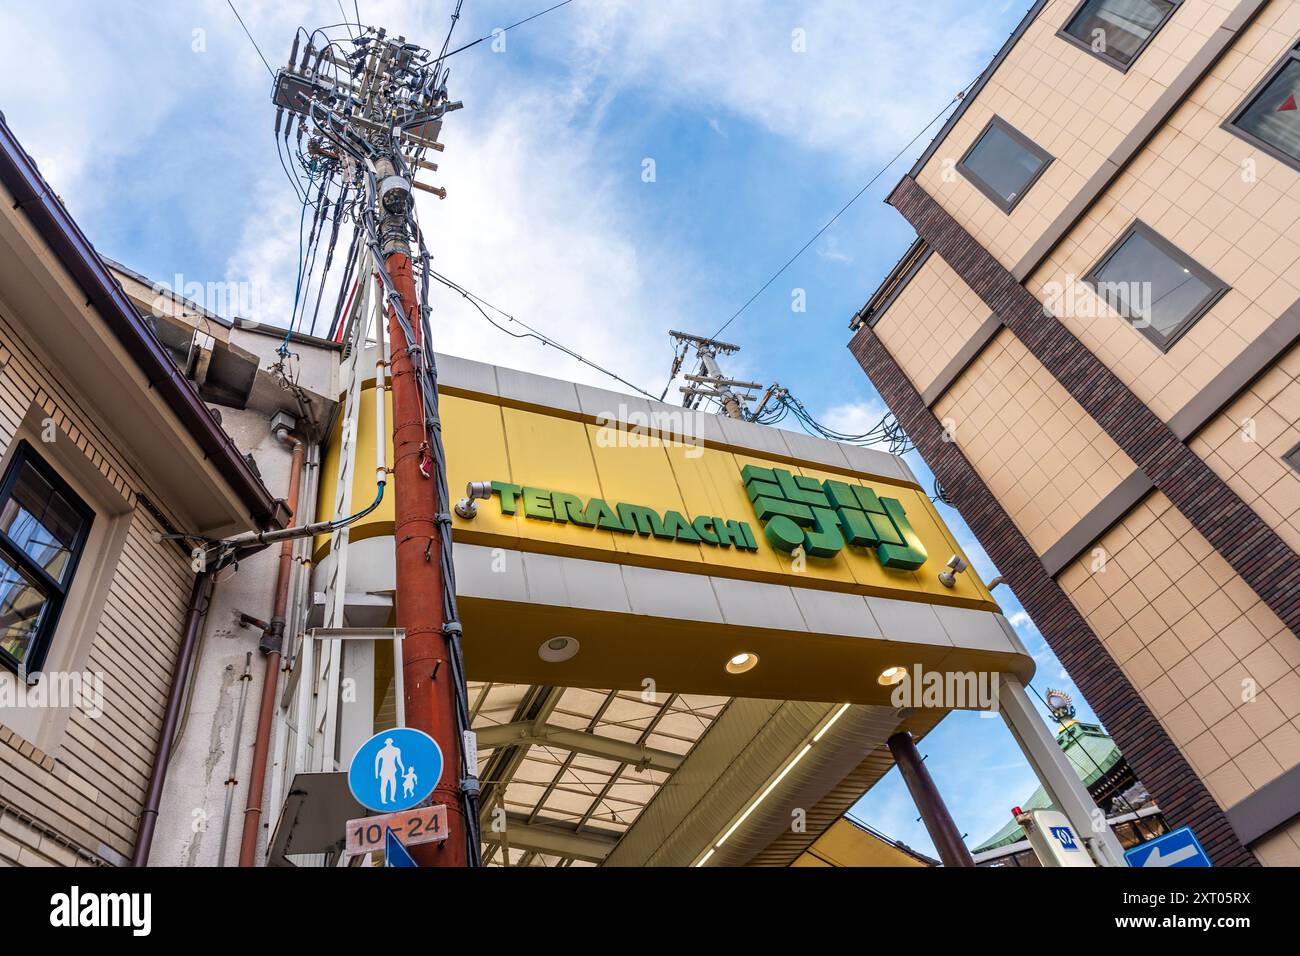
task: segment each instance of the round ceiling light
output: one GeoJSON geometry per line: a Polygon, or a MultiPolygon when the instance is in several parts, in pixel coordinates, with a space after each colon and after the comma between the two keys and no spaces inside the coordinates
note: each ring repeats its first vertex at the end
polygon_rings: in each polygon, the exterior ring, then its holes
{"type": "Polygon", "coordinates": [[[728,673],[733,674],[743,674],[753,669],[758,663],[759,659],[756,654],[746,652],[737,654],[728,660],[725,668],[728,673]]]}
{"type": "Polygon", "coordinates": [[[566,636],[559,636],[544,642],[540,647],[538,653],[542,660],[548,662],[562,662],[572,659],[580,651],[580,644],[577,639],[566,636]]]}
{"type": "Polygon", "coordinates": [[[892,686],[901,682],[907,675],[906,669],[899,666],[892,666],[883,671],[877,680],[879,684],[885,686],[892,686]]]}

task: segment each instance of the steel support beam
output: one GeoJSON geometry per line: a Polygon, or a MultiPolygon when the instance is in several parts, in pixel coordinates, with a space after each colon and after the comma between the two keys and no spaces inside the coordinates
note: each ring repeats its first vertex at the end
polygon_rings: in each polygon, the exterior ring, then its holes
{"type": "Polygon", "coordinates": [[[1034,707],[1024,687],[1014,675],[1001,674],[999,689],[999,707],[1004,720],[1055,806],[1061,810],[1088,846],[1099,866],[1126,867],[1123,848],[1108,824],[1104,813],[1097,807],[1056,738],[1034,707]]]}
{"type": "Polygon", "coordinates": [[[633,743],[547,724],[536,725],[531,721],[520,721],[507,724],[476,729],[477,745],[482,749],[529,745],[547,746],[587,755],[626,763],[637,767],[672,773],[681,765],[683,758],[679,755],[633,743]]]}
{"type": "Polygon", "coordinates": [[[600,864],[617,844],[619,836],[587,828],[580,834],[556,825],[529,824],[526,817],[520,814],[507,814],[504,832],[489,826],[482,830],[484,842],[507,845],[512,849],[600,864]]]}
{"type": "Polygon", "coordinates": [[[898,768],[945,867],[975,867],[973,859],[917,749],[910,732],[901,731],[892,735],[887,742],[898,768]]]}

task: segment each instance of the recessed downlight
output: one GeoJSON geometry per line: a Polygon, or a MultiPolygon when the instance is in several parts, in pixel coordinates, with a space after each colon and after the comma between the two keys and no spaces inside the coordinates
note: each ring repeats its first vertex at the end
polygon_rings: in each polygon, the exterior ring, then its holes
{"type": "Polygon", "coordinates": [[[572,659],[580,651],[580,644],[577,639],[566,636],[558,636],[543,643],[540,647],[538,653],[542,660],[548,662],[562,662],[572,659]]]}
{"type": "Polygon", "coordinates": [[[728,673],[733,674],[741,674],[753,669],[758,663],[759,659],[757,655],[749,652],[743,652],[733,656],[727,663],[725,668],[728,673]]]}
{"type": "Polygon", "coordinates": [[[900,666],[891,666],[883,671],[878,678],[878,684],[885,686],[893,686],[901,682],[907,675],[906,669],[900,666]]]}

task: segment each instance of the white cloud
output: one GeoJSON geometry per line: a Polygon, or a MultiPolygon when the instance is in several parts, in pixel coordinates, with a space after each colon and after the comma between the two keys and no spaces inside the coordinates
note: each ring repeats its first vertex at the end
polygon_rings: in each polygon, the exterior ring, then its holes
{"type": "Polygon", "coordinates": [[[887,412],[883,404],[876,402],[852,402],[831,407],[825,412],[821,423],[828,428],[841,433],[851,435],[865,434],[878,425],[887,412]]]}
{"type": "MultiPolygon", "coordinates": [[[[492,54],[486,45],[453,60],[453,88],[470,108],[448,121],[437,181],[451,191],[446,203],[419,197],[436,269],[656,394],[668,375],[667,327],[688,326],[712,303],[707,262],[690,261],[688,250],[659,250],[619,204],[600,123],[622,91],[650,91],[666,111],[693,111],[722,136],[737,118],[796,143],[831,152],[848,169],[892,150],[974,73],[989,39],[975,12],[952,14],[946,5],[917,5],[900,18],[893,4],[816,0],[800,7],[724,0],[710,4],[581,0],[511,34],[507,54],[492,54]],[[807,53],[790,50],[795,27],[806,32],[807,53]],[[917,50],[936,51],[921,70],[917,50]]],[[[199,111],[232,148],[230,160],[246,184],[203,228],[239,239],[225,266],[228,277],[256,284],[263,320],[281,325],[290,312],[297,261],[297,207],[274,157],[266,158],[271,124],[266,69],[224,0],[166,5],[121,2],[110,8],[52,0],[0,15],[0,78],[24,92],[9,117],[50,180],[79,207],[92,202],[112,207],[113,190],[97,179],[108,159],[130,157],[140,177],[157,173],[157,156],[168,156],[167,176],[159,176],[159,207],[182,198],[186,143],[167,138],[168,117],[199,111]]],[[[609,379],[529,340],[514,340],[489,327],[465,300],[439,290],[436,348],[486,360],[617,388],[609,379]]],[[[244,0],[236,5],[273,68],[285,59],[295,26],[339,20],[335,3],[285,5],[244,0]]],[[[451,2],[366,0],[362,16],[433,47],[445,33],[451,2]]],[[[456,39],[463,42],[522,15],[517,3],[487,2],[469,8],[456,39]]],[[[884,408],[850,404],[826,412],[826,425],[853,434],[877,423],[884,408]]],[[[112,209],[114,216],[143,223],[158,210],[112,209]]],[[[817,252],[837,262],[848,258],[831,240],[817,252]]],[[[733,373],[761,378],[740,356],[733,373]]]]}
{"type": "Polygon", "coordinates": [[[826,260],[842,264],[850,264],[854,261],[852,256],[841,249],[837,237],[830,234],[821,245],[816,248],[816,254],[826,260]]]}
{"type": "Polygon", "coordinates": [[[970,4],[918,3],[903,7],[880,0],[816,0],[796,6],[786,3],[755,4],[749,0],[716,0],[706,4],[685,0],[662,0],[651,5],[633,0],[586,0],[572,36],[572,52],[582,60],[587,75],[622,84],[642,84],[697,109],[723,107],[797,143],[838,152],[849,162],[894,152],[982,69],[995,39],[985,10],[970,4]],[[802,29],[807,52],[794,52],[792,32],[802,29]]]}

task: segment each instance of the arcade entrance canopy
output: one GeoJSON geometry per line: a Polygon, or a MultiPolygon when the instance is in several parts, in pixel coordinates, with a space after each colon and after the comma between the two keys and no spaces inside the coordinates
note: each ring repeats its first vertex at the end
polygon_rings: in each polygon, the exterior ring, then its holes
{"type": "MultiPolygon", "coordinates": [[[[473,484],[477,499],[453,518],[457,586],[483,794],[485,857],[493,863],[647,865],[790,864],[893,765],[886,741],[901,729],[921,738],[960,700],[896,702],[897,677],[920,672],[1032,676],[1034,663],[973,571],[945,583],[939,575],[961,549],[905,463],[895,456],[446,356],[438,356],[441,408],[452,495],[473,484]]],[[[344,561],[346,625],[389,626],[394,588],[391,495],[368,519],[353,526],[344,561]]],[[[350,474],[337,439],[322,465],[321,503],[340,501],[333,475],[350,481],[353,511],[373,501],[375,489],[365,466],[350,474]]],[[[357,664],[375,687],[366,734],[392,716],[391,668],[382,654],[357,664]]],[[[356,436],[356,458],[367,463],[373,440],[373,380],[337,427],[356,436]]],[[[337,581],[340,558],[323,539],[316,550],[315,590],[320,608],[337,581]]],[[[348,740],[316,743],[320,773],[338,773],[355,747],[348,740]]],[[[284,854],[323,852],[282,827],[284,854]]]]}

